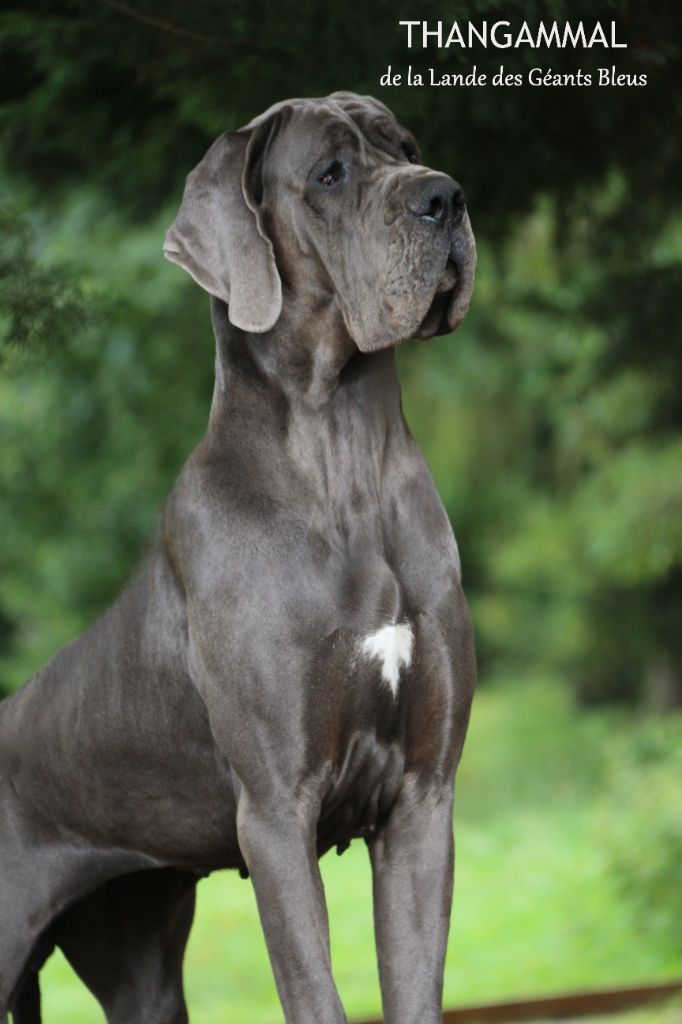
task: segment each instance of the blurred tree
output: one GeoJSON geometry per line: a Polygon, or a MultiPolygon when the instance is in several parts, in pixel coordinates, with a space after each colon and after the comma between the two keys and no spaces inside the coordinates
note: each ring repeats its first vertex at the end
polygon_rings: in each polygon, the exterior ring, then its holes
{"type": "MultiPolygon", "coordinates": [[[[628,50],[407,51],[399,19],[416,17],[408,0],[328,7],[310,2],[137,0],[28,0],[6,6],[0,18],[0,164],[4,203],[0,221],[0,489],[0,685],[13,686],[105,606],[138,557],[166,489],[203,428],[212,384],[206,298],[159,258],[160,243],[187,174],[217,132],[237,126],[281,97],[349,88],[380,95],[418,135],[427,162],[448,168],[465,184],[481,249],[481,270],[473,314],[456,339],[401,350],[408,413],[429,458],[461,542],[483,664],[490,671],[514,662],[562,673],[584,700],[649,698],[665,706],[680,701],[682,462],[679,324],[682,244],[679,150],[682,7],[670,1],[641,6],[620,0],[595,5],[584,0],[471,0],[465,16],[479,19],[615,21],[628,50]],[[649,77],[644,88],[379,89],[378,78],[388,63],[403,71],[408,63],[441,71],[551,68],[558,72],[610,66],[649,77]]],[[[444,18],[442,4],[425,0],[419,18],[444,18]]]]}

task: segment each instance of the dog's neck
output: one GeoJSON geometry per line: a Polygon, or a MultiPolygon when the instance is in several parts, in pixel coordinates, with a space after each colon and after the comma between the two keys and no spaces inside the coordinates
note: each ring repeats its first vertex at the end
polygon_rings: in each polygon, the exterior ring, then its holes
{"type": "Polygon", "coordinates": [[[402,415],[399,384],[392,347],[366,355],[357,351],[334,358],[329,345],[329,335],[321,333],[319,349],[308,339],[301,341],[278,327],[267,335],[247,335],[230,324],[224,304],[213,301],[213,319],[217,345],[215,389],[205,444],[220,458],[237,448],[240,460],[248,450],[250,471],[257,484],[271,491],[284,506],[302,498],[310,507],[317,501],[322,508],[346,508],[352,493],[377,496],[383,475],[413,443],[402,415]],[[289,467],[290,472],[272,473],[272,465],[289,467]]]}
{"type": "Polygon", "coordinates": [[[212,319],[216,341],[216,376],[212,410],[212,418],[238,397],[248,402],[264,399],[286,404],[312,416],[339,398],[343,399],[343,392],[352,387],[357,402],[370,401],[382,407],[391,415],[400,409],[400,390],[393,347],[367,354],[361,353],[348,337],[318,319],[307,332],[296,325],[279,322],[273,330],[264,335],[250,334],[235,327],[229,322],[227,306],[218,299],[212,298],[212,319]]]}

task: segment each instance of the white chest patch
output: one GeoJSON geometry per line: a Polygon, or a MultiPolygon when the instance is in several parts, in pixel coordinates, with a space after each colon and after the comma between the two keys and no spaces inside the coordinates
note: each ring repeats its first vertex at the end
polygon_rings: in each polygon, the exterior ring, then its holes
{"type": "Polygon", "coordinates": [[[366,657],[380,662],[382,679],[389,687],[393,695],[397,694],[401,669],[409,667],[412,657],[414,637],[412,627],[407,623],[401,623],[394,625],[387,625],[369,634],[358,642],[358,647],[361,654],[366,657]]]}

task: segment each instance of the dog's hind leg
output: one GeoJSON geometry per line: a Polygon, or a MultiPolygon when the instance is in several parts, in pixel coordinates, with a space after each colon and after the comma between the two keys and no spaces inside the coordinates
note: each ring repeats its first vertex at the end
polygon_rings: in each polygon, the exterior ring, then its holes
{"type": "Polygon", "coordinates": [[[29,1009],[35,1001],[35,987],[31,987],[37,961],[46,933],[55,917],[77,896],[103,881],[101,870],[110,866],[92,862],[92,853],[64,843],[46,843],[10,800],[5,798],[0,777],[0,1023],[4,1021],[10,1009],[30,1020],[29,1009]]]}
{"type": "MultiPolygon", "coordinates": [[[[26,979],[12,1009],[12,1018],[13,1024],[41,1024],[41,1002],[39,982],[37,973],[31,972],[26,979]]],[[[4,1024],[4,1019],[0,1019],[0,1024],[4,1024]]]]}
{"type": "Polygon", "coordinates": [[[146,855],[113,848],[96,848],[73,837],[49,835],[43,823],[28,814],[23,804],[0,776],[0,1023],[10,1010],[23,1010],[30,1002],[30,992],[25,987],[42,962],[54,923],[74,902],[94,891],[112,878],[157,865],[146,855]]]}
{"type": "Polygon", "coordinates": [[[56,923],[52,936],[76,972],[102,1006],[109,1024],[186,1024],[188,1019],[183,990],[182,967],[185,949],[194,913],[196,876],[172,868],[139,872],[112,880],[70,908],[56,923]]]}

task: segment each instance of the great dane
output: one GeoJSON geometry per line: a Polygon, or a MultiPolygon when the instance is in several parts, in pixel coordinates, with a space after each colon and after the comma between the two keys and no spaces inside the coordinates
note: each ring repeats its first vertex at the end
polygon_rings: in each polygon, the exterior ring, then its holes
{"type": "Polygon", "coordinates": [[[325,98],[280,102],[240,130],[220,136],[188,177],[180,209],[163,249],[210,294],[217,349],[215,386],[206,435],[184,467],[160,517],[154,543],[142,567],[110,610],[0,706],[0,1020],[39,1021],[38,970],[57,944],[115,1024],[178,1024],[187,1020],[181,974],[197,879],[218,868],[235,868],[251,878],[279,995],[288,1024],[338,1024],[346,1019],[332,976],[327,917],[318,857],[361,836],[371,856],[377,949],[385,1020],[391,1024],[435,1024],[441,1019],[442,981],[453,884],[452,794],[474,688],[475,660],[455,538],[428,471],[403,417],[393,349],[398,341],[454,332],[465,316],[474,283],[475,247],[461,187],[450,177],[423,167],[415,140],[380,101],[339,92],[325,98]]]}

